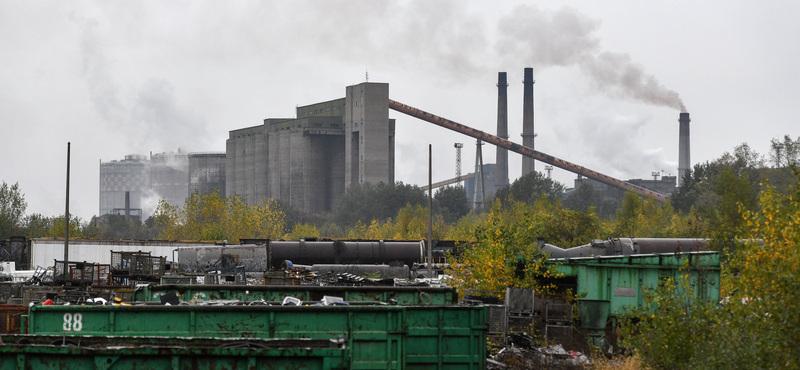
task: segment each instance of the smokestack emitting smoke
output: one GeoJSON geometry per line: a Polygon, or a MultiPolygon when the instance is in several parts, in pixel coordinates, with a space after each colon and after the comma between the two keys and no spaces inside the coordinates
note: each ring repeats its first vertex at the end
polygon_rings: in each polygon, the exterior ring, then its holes
{"type": "Polygon", "coordinates": [[[690,152],[690,121],[689,113],[683,112],[679,114],[679,136],[678,181],[678,186],[680,186],[687,171],[691,169],[690,152]]]}
{"type": "MultiPolygon", "coordinates": [[[[497,124],[497,136],[504,139],[508,139],[508,128],[507,89],[508,85],[506,72],[498,72],[498,101],[497,124]]],[[[497,179],[496,184],[498,188],[505,187],[508,183],[508,150],[497,146],[496,151],[497,179]]]]}
{"type": "Polygon", "coordinates": [[[519,5],[508,15],[502,18],[498,26],[500,39],[494,47],[504,59],[522,59],[540,71],[544,68],[557,66],[564,67],[577,66],[590,77],[596,88],[613,96],[628,98],[650,104],[669,107],[685,112],[687,111],[678,93],[663,86],[654,75],[646,73],[642,65],[633,61],[629,54],[604,51],[600,48],[601,40],[596,34],[602,23],[599,19],[593,19],[577,10],[567,6],[557,10],[544,10],[534,5],[519,5]]]}
{"type": "MultiPolygon", "coordinates": [[[[524,68],[524,78],[523,82],[524,86],[523,109],[523,124],[522,137],[523,145],[534,150],[534,139],[535,135],[534,130],[533,85],[535,82],[533,78],[533,68],[524,68]]],[[[522,160],[522,176],[532,172],[535,170],[534,162],[533,158],[523,157],[522,160]]]]}

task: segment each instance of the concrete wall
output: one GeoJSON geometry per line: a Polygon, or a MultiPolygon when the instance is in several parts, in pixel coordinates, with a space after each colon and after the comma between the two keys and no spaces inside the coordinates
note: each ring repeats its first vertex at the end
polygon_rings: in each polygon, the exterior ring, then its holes
{"type": "MultiPolygon", "coordinates": [[[[189,242],[145,241],[121,240],[98,240],[70,239],[68,261],[89,262],[104,264],[111,264],[111,251],[150,252],[152,256],[163,256],[168,261],[173,261],[173,251],[179,248],[186,247],[213,246],[215,243],[189,242]]],[[[31,268],[53,266],[55,260],[63,261],[63,240],[35,238],[31,242],[31,268]]],[[[177,251],[174,258],[177,259],[177,251]]]]}
{"type": "Polygon", "coordinates": [[[268,181],[267,165],[268,161],[268,136],[263,125],[232,131],[226,143],[226,196],[231,197],[238,194],[250,204],[254,204],[267,195],[268,189],[265,185],[268,181]]]}
{"type": "Polygon", "coordinates": [[[353,182],[366,183],[393,182],[394,176],[390,162],[390,134],[388,106],[389,92],[389,86],[385,83],[364,83],[346,87],[346,129],[348,133],[359,133],[357,142],[354,135],[346,143],[346,157],[348,161],[345,167],[346,186],[353,182]]]}

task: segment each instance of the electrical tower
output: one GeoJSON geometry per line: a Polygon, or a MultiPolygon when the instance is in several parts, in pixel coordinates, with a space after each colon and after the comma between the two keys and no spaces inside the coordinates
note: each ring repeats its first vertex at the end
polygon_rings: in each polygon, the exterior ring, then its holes
{"type": "Polygon", "coordinates": [[[553,169],[553,166],[551,165],[547,165],[543,168],[547,171],[548,175],[548,179],[552,178],[551,177],[551,173],[553,169]]]}
{"type": "Polygon", "coordinates": [[[473,209],[477,214],[481,211],[485,201],[485,195],[484,176],[482,154],[482,150],[481,148],[484,144],[479,138],[476,144],[477,148],[476,152],[475,171],[473,191],[473,209]]]}
{"type": "Polygon", "coordinates": [[[460,183],[461,179],[461,150],[463,147],[463,143],[455,143],[454,146],[456,149],[456,163],[455,172],[457,183],[458,184],[460,183]]]}

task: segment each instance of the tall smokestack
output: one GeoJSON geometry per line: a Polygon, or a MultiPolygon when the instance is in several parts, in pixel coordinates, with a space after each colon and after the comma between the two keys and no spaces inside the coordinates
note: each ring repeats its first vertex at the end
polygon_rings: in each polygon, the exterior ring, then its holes
{"type": "MultiPolygon", "coordinates": [[[[533,68],[524,68],[524,86],[523,123],[522,140],[523,146],[534,149],[534,140],[535,134],[534,130],[533,85],[535,82],[533,78],[533,68]]],[[[523,157],[522,160],[522,174],[523,176],[531,172],[535,171],[534,161],[533,158],[523,157]]]]}
{"type": "Polygon", "coordinates": [[[680,113],[679,120],[679,142],[678,175],[678,186],[682,185],[683,178],[687,171],[691,169],[690,150],[690,118],[689,113],[680,113]]]}
{"type": "Polygon", "coordinates": [[[124,208],[125,216],[126,218],[130,218],[130,193],[131,192],[127,191],[125,193],[125,210],[124,208]]]}
{"type": "MultiPolygon", "coordinates": [[[[507,89],[508,85],[506,72],[498,72],[498,81],[497,85],[498,89],[497,133],[497,136],[504,139],[508,139],[508,120],[507,97],[507,89]]],[[[496,147],[496,157],[497,175],[496,185],[498,189],[504,187],[509,184],[508,175],[508,152],[506,148],[496,147]]]]}

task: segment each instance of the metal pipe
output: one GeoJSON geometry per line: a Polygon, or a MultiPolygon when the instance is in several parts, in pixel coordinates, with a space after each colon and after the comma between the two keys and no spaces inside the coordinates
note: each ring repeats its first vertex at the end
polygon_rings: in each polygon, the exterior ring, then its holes
{"type": "Polygon", "coordinates": [[[631,184],[572,163],[512,142],[470,127],[432,114],[390,99],[388,108],[437,125],[504,148],[517,153],[586,177],[611,186],[626,190],[631,190],[643,196],[651,196],[656,200],[663,203],[667,196],[642,187],[631,184]]]}

